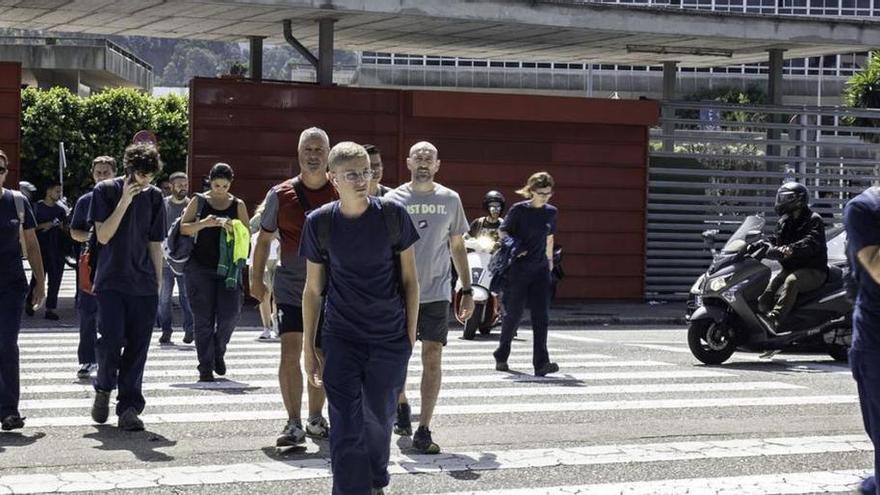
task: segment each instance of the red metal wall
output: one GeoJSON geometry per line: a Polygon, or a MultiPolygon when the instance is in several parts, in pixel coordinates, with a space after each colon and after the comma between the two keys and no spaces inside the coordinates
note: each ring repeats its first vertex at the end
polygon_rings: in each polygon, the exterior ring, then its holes
{"type": "Polygon", "coordinates": [[[191,87],[191,109],[190,176],[199,180],[216,161],[227,161],[236,169],[235,193],[247,199],[252,206],[261,200],[269,186],[293,174],[299,131],[314,125],[327,130],[333,143],[346,140],[379,145],[386,165],[383,183],[393,186],[410,179],[404,160],[409,146],[422,139],[437,145],[442,165],[436,180],[460,192],[470,220],[481,215],[480,200],[488,189],[500,189],[512,204],[519,199],[514,193],[534,171],[548,170],[558,182],[552,202],[561,210],[557,242],[564,246],[567,278],[560,287],[561,299],[641,299],[644,285],[647,130],[658,118],[657,102],[430,91],[408,91],[349,88],[322,88],[310,85],[195,78],[191,87]]]}
{"type": "Polygon", "coordinates": [[[5,187],[17,189],[20,175],[20,164],[21,90],[21,67],[19,63],[5,62],[0,62],[0,147],[10,159],[9,171],[5,181],[5,187]]]}

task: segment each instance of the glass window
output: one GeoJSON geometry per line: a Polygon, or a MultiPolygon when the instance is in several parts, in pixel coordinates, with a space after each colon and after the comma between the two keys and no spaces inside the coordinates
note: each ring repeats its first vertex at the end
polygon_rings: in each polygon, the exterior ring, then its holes
{"type": "Polygon", "coordinates": [[[519,62],[505,62],[504,65],[507,68],[519,68],[519,62]]]}
{"type": "Polygon", "coordinates": [[[537,66],[539,68],[551,68],[552,64],[548,63],[538,63],[537,66]]]}
{"type": "Polygon", "coordinates": [[[523,68],[534,68],[536,67],[536,63],[532,62],[523,62],[522,65],[523,68]]]}
{"type": "Polygon", "coordinates": [[[504,63],[502,62],[496,61],[492,61],[489,63],[490,67],[503,67],[504,65],[504,63]]]}

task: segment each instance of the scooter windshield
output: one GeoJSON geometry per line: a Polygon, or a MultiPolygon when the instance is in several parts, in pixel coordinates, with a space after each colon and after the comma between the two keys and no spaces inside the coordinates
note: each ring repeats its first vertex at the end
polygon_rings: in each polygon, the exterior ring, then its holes
{"type": "Polygon", "coordinates": [[[762,216],[753,215],[746,218],[741,225],[728,240],[721,252],[728,253],[736,253],[746,246],[748,237],[751,237],[762,232],[765,224],[765,220],[762,216]]]}

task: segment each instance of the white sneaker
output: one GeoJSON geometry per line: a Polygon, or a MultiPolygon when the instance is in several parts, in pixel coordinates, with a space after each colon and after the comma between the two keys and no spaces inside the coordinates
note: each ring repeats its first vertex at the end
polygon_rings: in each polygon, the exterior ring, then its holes
{"type": "Polygon", "coordinates": [[[313,420],[309,420],[305,427],[306,434],[311,437],[315,438],[324,439],[329,438],[329,425],[326,419],[322,417],[313,420]]]}
{"type": "Polygon", "coordinates": [[[257,339],[257,340],[261,341],[272,340],[273,336],[270,328],[264,328],[262,332],[257,339]]]}

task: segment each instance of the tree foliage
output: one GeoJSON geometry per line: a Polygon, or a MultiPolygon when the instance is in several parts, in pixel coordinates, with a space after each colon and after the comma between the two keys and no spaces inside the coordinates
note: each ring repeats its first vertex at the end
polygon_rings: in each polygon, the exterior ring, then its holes
{"type": "MultiPolygon", "coordinates": [[[[843,96],[845,105],[849,107],[866,109],[875,108],[880,108],[880,52],[872,52],[866,67],[856,73],[847,81],[843,96]]],[[[880,119],[865,117],[850,117],[844,120],[847,124],[859,127],[880,127],[880,119]]],[[[861,134],[864,140],[876,143],[880,142],[880,134],[866,132],[861,134]]]]}
{"type": "Polygon", "coordinates": [[[58,143],[64,141],[68,168],[64,172],[65,194],[72,201],[91,186],[90,166],[92,158],[102,155],[114,156],[120,168],[124,150],[137,130],[148,129],[156,133],[164,165],[160,179],[175,171],[185,171],[188,139],[187,99],[172,94],[159,98],[151,97],[133,89],[123,88],[108,90],[86,98],[76,96],[63,87],[44,90],[29,88],[22,91],[22,179],[33,182],[41,191],[50,180],[57,180],[59,171],[58,143]]]}

